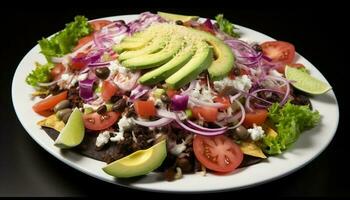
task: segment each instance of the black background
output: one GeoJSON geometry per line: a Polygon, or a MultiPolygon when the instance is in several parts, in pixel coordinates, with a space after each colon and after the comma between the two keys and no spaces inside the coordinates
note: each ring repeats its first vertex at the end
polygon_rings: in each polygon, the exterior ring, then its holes
{"type": "MultiPolygon", "coordinates": [[[[299,2],[296,6],[292,1],[290,5],[277,8],[265,4],[253,7],[249,5],[239,6],[235,5],[218,8],[205,7],[201,8],[197,7],[190,8],[185,4],[171,8],[157,7],[132,8],[123,6],[111,5],[109,9],[75,8],[68,6],[62,6],[55,9],[10,9],[3,8],[1,14],[2,23],[1,27],[0,58],[1,115],[0,150],[0,196],[97,196],[110,194],[116,198],[127,195],[131,198],[137,195],[148,195],[152,197],[175,198],[182,198],[175,195],[158,194],[128,189],[103,182],[88,176],[67,166],[49,154],[31,139],[19,122],[14,111],[11,98],[11,83],[16,68],[22,58],[36,43],[41,37],[50,35],[62,29],[64,24],[71,21],[75,15],[80,14],[84,15],[91,19],[108,16],[139,13],[148,10],[155,12],[159,10],[171,12],[195,15],[212,18],[218,13],[224,13],[226,18],[236,23],[266,34],[276,39],[288,41],[294,44],[298,52],[310,61],[322,72],[332,85],[340,105],[340,122],[335,138],[324,152],[312,162],[300,170],[286,177],[257,187],[226,193],[233,198],[240,196],[255,195],[268,197],[279,196],[349,196],[348,183],[349,178],[347,159],[349,135],[346,129],[345,100],[346,87],[348,83],[346,70],[349,58],[347,51],[348,35],[346,19],[346,10],[340,7],[334,8],[328,5],[322,8],[305,7],[299,2]]],[[[218,198],[223,196],[216,194],[197,195],[190,198],[218,198]]],[[[50,7],[54,7],[60,2],[50,2],[50,7]]]]}

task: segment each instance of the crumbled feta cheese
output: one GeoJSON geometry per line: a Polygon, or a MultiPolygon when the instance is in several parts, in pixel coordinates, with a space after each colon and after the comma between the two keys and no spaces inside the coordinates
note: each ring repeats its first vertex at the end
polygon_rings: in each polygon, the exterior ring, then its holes
{"type": "Polygon", "coordinates": [[[213,97],[210,90],[205,86],[201,86],[199,82],[197,82],[195,87],[191,93],[190,92],[190,96],[199,100],[208,102],[212,102],[213,97]]]}
{"type": "Polygon", "coordinates": [[[124,132],[112,132],[112,133],[114,136],[110,138],[110,141],[115,142],[119,142],[125,139],[124,136],[124,132]]]}
{"type": "Polygon", "coordinates": [[[238,90],[243,91],[247,91],[251,88],[252,84],[252,83],[248,76],[247,75],[237,76],[234,80],[229,79],[231,78],[226,77],[223,79],[219,81],[214,81],[214,89],[218,91],[219,92],[223,91],[225,88],[229,87],[233,87],[238,90]]]}
{"type": "Polygon", "coordinates": [[[257,141],[261,139],[265,136],[264,131],[261,126],[256,126],[258,125],[254,124],[254,127],[247,130],[250,135],[250,136],[253,141],[257,141]]]}
{"type": "Polygon", "coordinates": [[[61,75],[61,79],[64,81],[68,81],[69,80],[71,76],[69,74],[65,73],[61,75]]]}
{"type": "Polygon", "coordinates": [[[175,145],[171,148],[170,149],[170,153],[176,156],[180,155],[186,148],[186,143],[184,140],[181,144],[177,144],[175,145]]]}
{"type": "Polygon", "coordinates": [[[119,73],[123,74],[127,74],[130,70],[120,65],[119,67],[118,65],[118,69],[117,69],[119,73]]]}
{"type": "Polygon", "coordinates": [[[78,80],[77,76],[73,76],[71,81],[69,85],[69,88],[75,85],[78,81],[78,80]]]}
{"type": "Polygon", "coordinates": [[[109,131],[105,131],[101,133],[100,133],[96,139],[96,145],[97,147],[101,147],[108,143],[110,138],[110,133],[109,131]]]}
{"type": "Polygon", "coordinates": [[[135,124],[132,118],[128,118],[124,115],[119,121],[118,124],[119,130],[120,132],[124,132],[126,130],[130,128],[135,124]]]}
{"type": "Polygon", "coordinates": [[[277,70],[273,69],[274,70],[270,70],[269,73],[270,75],[278,77],[283,77],[283,74],[279,73],[277,70]]]}
{"type": "Polygon", "coordinates": [[[108,67],[111,72],[110,74],[113,74],[118,71],[118,67],[119,67],[117,63],[113,61],[109,63],[111,64],[108,66],[108,67]]]}

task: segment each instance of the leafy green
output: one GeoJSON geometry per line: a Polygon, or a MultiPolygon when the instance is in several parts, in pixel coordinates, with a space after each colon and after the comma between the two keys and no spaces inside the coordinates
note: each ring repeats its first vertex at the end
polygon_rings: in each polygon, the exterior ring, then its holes
{"type": "Polygon", "coordinates": [[[26,78],[27,85],[28,84],[34,86],[34,87],[37,86],[37,83],[42,83],[49,82],[51,78],[50,72],[51,70],[54,66],[52,63],[49,63],[42,65],[38,63],[36,63],[36,67],[26,78]]]}
{"type": "Polygon", "coordinates": [[[225,19],[223,14],[218,14],[215,18],[219,26],[220,30],[224,32],[233,37],[238,38],[240,35],[236,32],[233,30],[237,29],[229,20],[225,19]]]}
{"type": "Polygon", "coordinates": [[[41,53],[44,55],[50,63],[51,57],[60,57],[68,53],[70,53],[77,43],[79,39],[85,36],[90,34],[92,32],[92,28],[88,22],[87,18],[83,16],[76,16],[73,22],[66,24],[65,29],[61,31],[48,40],[48,38],[44,38],[38,42],[41,48],[41,53]]]}
{"type": "Polygon", "coordinates": [[[263,138],[264,150],[267,153],[271,155],[274,154],[280,154],[284,150],[288,148],[292,143],[294,143],[302,132],[313,127],[317,125],[320,120],[320,114],[316,111],[311,111],[308,105],[302,106],[298,105],[294,105],[289,102],[287,102],[282,108],[278,103],[274,103],[269,109],[268,117],[271,122],[276,126],[278,135],[274,137],[272,136],[267,136],[263,138]]]}

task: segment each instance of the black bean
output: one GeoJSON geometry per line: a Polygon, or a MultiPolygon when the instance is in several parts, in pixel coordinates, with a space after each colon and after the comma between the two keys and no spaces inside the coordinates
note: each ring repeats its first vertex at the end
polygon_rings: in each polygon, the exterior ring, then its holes
{"type": "Polygon", "coordinates": [[[183,22],[180,20],[176,20],[175,24],[176,23],[178,25],[183,25],[183,22]]]}
{"type": "Polygon", "coordinates": [[[168,181],[172,181],[175,180],[175,175],[176,173],[174,168],[169,168],[165,170],[163,176],[164,174],[164,178],[168,181]]]}
{"type": "Polygon", "coordinates": [[[162,102],[166,103],[170,103],[171,99],[166,95],[163,94],[163,96],[162,94],[160,98],[162,102]]]}
{"type": "Polygon", "coordinates": [[[308,105],[311,110],[312,110],[312,107],[310,99],[308,97],[304,95],[298,94],[298,96],[297,94],[291,102],[292,104],[297,105],[308,105]]]}
{"type": "Polygon", "coordinates": [[[245,139],[248,138],[249,135],[247,130],[244,126],[240,125],[242,126],[237,127],[235,130],[236,135],[241,139],[245,139]]]}
{"type": "Polygon", "coordinates": [[[120,99],[116,102],[113,104],[112,109],[113,111],[118,112],[123,112],[126,106],[126,100],[122,98],[123,99],[120,99]]]}
{"type": "Polygon", "coordinates": [[[70,103],[69,100],[64,100],[60,102],[54,107],[54,112],[58,112],[60,110],[70,107],[70,103]]]}
{"type": "Polygon", "coordinates": [[[63,117],[67,114],[71,115],[70,114],[72,113],[72,109],[68,108],[67,108],[57,111],[56,115],[58,119],[63,120],[63,117]]]}
{"type": "Polygon", "coordinates": [[[135,117],[136,116],[136,112],[134,108],[132,107],[133,108],[129,108],[126,113],[127,114],[125,114],[127,118],[131,117],[135,117]]]}
{"type": "Polygon", "coordinates": [[[107,108],[106,105],[103,105],[99,107],[98,106],[97,113],[101,115],[107,112],[107,108]]]}
{"type": "Polygon", "coordinates": [[[96,76],[99,78],[103,80],[107,79],[110,73],[110,72],[109,68],[105,67],[101,67],[103,68],[97,68],[95,71],[96,76]]]}
{"type": "Polygon", "coordinates": [[[111,103],[115,103],[116,102],[122,98],[122,96],[114,95],[113,95],[110,100],[111,103]]]}
{"type": "Polygon", "coordinates": [[[237,67],[236,66],[233,70],[233,75],[238,76],[242,75],[241,74],[241,72],[239,68],[237,67]]]}
{"type": "Polygon", "coordinates": [[[260,45],[258,44],[254,44],[256,45],[252,45],[254,46],[252,47],[255,51],[260,52],[262,51],[262,49],[260,45]]]}

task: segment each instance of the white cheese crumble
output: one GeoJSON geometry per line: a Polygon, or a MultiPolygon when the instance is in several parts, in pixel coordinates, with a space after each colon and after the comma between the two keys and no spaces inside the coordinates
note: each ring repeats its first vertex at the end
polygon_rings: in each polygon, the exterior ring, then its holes
{"type": "Polygon", "coordinates": [[[190,94],[190,96],[199,100],[209,102],[214,102],[212,101],[213,97],[210,90],[205,86],[201,86],[199,82],[199,80],[196,84],[195,88],[193,90],[190,94]]]}
{"type": "Polygon", "coordinates": [[[66,81],[68,81],[71,77],[72,76],[66,73],[65,73],[61,75],[61,80],[66,81]]]}
{"type": "Polygon", "coordinates": [[[110,132],[108,131],[103,131],[105,132],[101,132],[98,136],[96,140],[96,145],[97,147],[101,147],[108,143],[110,138],[110,132]]]}
{"type": "Polygon", "coordinates": [[[124,115],[119,121],[118,123],[119,131],[119,132],[123,132],[128,129],[132,127],[135,124],[132,118],[128,118],[124,115]]]}
{"type": "Polygon", "coordinates": [[[250,135],[250,136],[253,141],[257,141],[261,139],[265,136],[264,131],[261,126],[256,126],[258,125],[254,124],[254,127],[247,130],[250,135]]]}
{"type": "Polygon", "coordinates": [[[115,142],[119,142],[125,139],[124,136],[124,132],[112,132],[112,133],[114,136],[110,138],[110,141],[115,142]]]}
{"type": "Polygon", "coordinates": [[[186,148],[186,143],[184,140],[181,144],[177,144],[170,148],[170,153],[176,156],[180,155],[186,148]]]}
{"type": "Polygon", "coordinates": [[[247,75],[237,76],[234,80],[229,79],[231,78],[226,77],[223,79],[219,81],[214,81],[214,89],[218,91],[219,92],[223,91],[225,88],[229,87],[233,87],[238,90],[243,91],[247,91],[251,88],[252,84],[252,83],[248,76],[247,75]]]}
{"type": "Polygon", "coordinates": [[[82,81],[86,79],[87,79],[88,75],[88,73],[82,73],[84,74],[80,74],[77,79],[79,80],[77,81],[82,81]]]}

